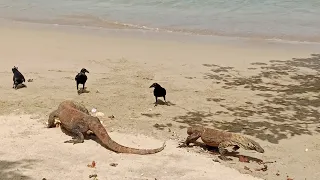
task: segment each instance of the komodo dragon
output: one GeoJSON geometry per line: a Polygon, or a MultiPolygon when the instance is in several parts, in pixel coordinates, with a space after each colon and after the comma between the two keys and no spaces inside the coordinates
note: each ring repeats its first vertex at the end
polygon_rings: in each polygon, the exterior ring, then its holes
{"type": "Polygon", "coordinates": [[[190,143],[194,143],[198,140],[197,139],[201,137],[201,139],[206,145],[214,147],[218,147],[220,155],[221,155],[221,159],[226,160],[231,160],[227,158],[226,159],[225,155],[227,152],[226,148],[232,146],[233,146],[233,150],[236,151],[240,148],[242,148],[248,150],[254,150],[260,153],[264,153],[264,149],[256,142],[246,137],[239,134],[228,132],[218,130],[204,127],[202,126],[192,126],[187,128],[187,132],[188,136],[183,144],[177,147],[185,147],[189,146],[190,143]]]}
{"type": "Polygon", "coordinates": [[[127,147],[121,145],[111,139],[106,130],[98,118],[90,115],[85,107],[79,103],[69,100],[67,100],[60,103],[57,110],[52,111],[49,116],[48,123],[48,128],[55,127],[54,122],[55,118],[59,118],[60,122],[61,122],[60,127],[64,130],[71,133],[74,137],[70,140],[65,141],[65,143],[71,143],[75,144],[84,142],[84,133],[86,133],[90,130],[99,138],[104,146],[113,151],[117,153],[125,153],[145,155],[146,154],[153,154],[162,151],[166,145],[165,146],[165,141],[162,147],[154,149],[139,149],[127,147]]]}

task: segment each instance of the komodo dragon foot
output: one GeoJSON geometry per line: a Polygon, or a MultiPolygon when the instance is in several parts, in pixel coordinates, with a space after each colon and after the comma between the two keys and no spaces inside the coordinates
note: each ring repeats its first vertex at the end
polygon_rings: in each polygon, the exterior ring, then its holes
{"type": "Polygon", "coordinates": [[[84,136],[81,132],[81,131],[77,129],[73,129],[70,131],[73,135],[74,133],[74,135],[71,140],[64,141],[64,143],[71,143],[76,144],[85,142],[84,141],[84,136]]]}

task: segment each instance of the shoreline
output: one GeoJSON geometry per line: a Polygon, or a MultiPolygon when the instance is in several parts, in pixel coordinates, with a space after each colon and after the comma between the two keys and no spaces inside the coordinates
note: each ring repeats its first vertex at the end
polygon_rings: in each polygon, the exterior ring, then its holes
{"type": "Polygon", "coordinates": [[[3,23],[0,27],[13,26],[17,26],[23,28],[43,28],[51,30],[55,29],[61,31],[74,31],[94,34],[98,32],[102,35],[121,36],[140,38],[141,39],[150,38],[158,40],[164,39],[164,40],[199,43],[212,44],[221,44],[234,45],[232,44],[254,46],[259,45],[268,47],[269,46],[297,46],[317,49],[320,45],[320,41],[309,41],[281,39],[268,38],[246,37],[236,36],[214,35],[196,34],[181,32],[168,31],[162,30],[156,31],[147,29],[143,29],[131,27],[121,27],[117,25],[112,25],[104,27],[96,26],[90,26],[71,24],[65,24],[47,23],[40,21],[24,20],[0,18],[0,22],[3,23]]]}
{"type": "MultiPolygon", "coordinates": [[[[20,125],[33,141],[34,136],[42,136],[43,131],[39,127],[46,121],[48,113],[64,100],[71,99],[81,102],[90,110],[94,108],[106,115],[101,119],[110,130],[123,134],[140,134],[161,140],[172,139],[172,151],[182,151],[186,157],[189,150],[178,150],[173,147],[186,138],[186,127],[195,124],[215,127],[219,129],[243,134],[258,141],[265,149],[265,154],[241,150],[239,154],[262,160],[276,162],[268,165],[268,171],[248,171],[244,167],[254,168],[261,167],[253,161],[249,163],[241,163],[237,157],[232,157],[232,162],[220,162],[225,166],[234,168],[242,173],[265,179],[281,180],[288,176],[294,179],[316,180],[318,176],[314,167],[319,165],[319,134],[317,130],[319,123],[314,119],[320,115],[317,109],[317,77],[319,57],[309,55],[320,51],[313,45],[266,43],[256,43],[233,41],[210,41],[205,43],[194,40],[155,36],[144,33],[121,32],[72,27],[17,23],[0,24],[1,48],[0,60],[3,69],[1,70],[0,113],[6,117],[10,114],[37,114],[41,119],[23,121],[20,125]],[[167,89],[169,106],[161,105],[154,107],[155,100],[149,87],[153,82],[157,82],[167,89]],[[73,76],[83,67],[89,70],[87,86],[90,92],[78,96],[73,76]],[[26,82],[27,88],[12,90],[12,74],[11,69],[15,64],[28,80],[33,78],[33,82],[26,82]],[[303,166],[306,174],[299,174],[298,170],[303,166]],[[24,128],[32,126],[32,132],[24,128]],[[116,118],[110,119],[111,114],[116,118]],[[307,147],[310,151],[304,151],[307,147]]],[[[193,148],[189,151],[204,154],[207,162],[217,157],[199,148],[193,148]]],[[[57,131],[52,140],[56,141],[58,148],[61,138],[69,138],[57,131]]],[[[163,159],[159,160],[162,165],[177,155],[168,153],[163,159]]],[[[13,140],[17,135],[14,130],[17,126],[10,124],[13,140]]],[[[92,147],[96,145],[89,141],[82,145],[92,147]]],[[[187,173],[186,169],[179,169],[179,174],[187,173]]],[[[6,145],[15,149],[9,139],[6,145]]],[[[70,172],[60,167],[61,174],[70,172]]],[[[43,173],[49,173],[48,163],[46,168],[43,173]]],[[[18,143],[26,139],[14,139],[18,143]]],[[[191,178],[197,177],[196,170],[191,178]]],[[[71,163],[78,161],[70,158],[71,163]]],[[[125,173],[122,168],[118,173],[125,173]]],[[[7,120],[12,124],[15,120],[7,120]]],[[[210,172],[215,171],[209,166],[210,172]]],[[[194,158],[191,163],[197,162],[194,158]]],[[[127,168],[133,168],[134,164],[127,168]]]]}

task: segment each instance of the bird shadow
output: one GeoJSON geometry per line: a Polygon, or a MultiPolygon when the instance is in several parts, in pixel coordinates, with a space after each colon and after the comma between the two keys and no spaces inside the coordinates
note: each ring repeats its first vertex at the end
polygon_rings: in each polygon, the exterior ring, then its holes
{"type": "Polygon", "coordinates": [[[27,86],[26,85],[22,83],[23,84],[18,84],[16,88],[16,89],[27,88],[27,86]]]}
{"type": "Polygon", "coordinates": [[[165,102],[159,99],[158,99],[156,104],[156,102],[152,103],[156,106],[159,105],[174,106],[177,105],[173,103],[169,101],[167,101],[165,102]]]}
{"type": "Polygon", "coordinates": [[[141,115],[146,116],[150,118],[162,116],[161,115],[160,113],[141,113],[141,115]]]}
{"type": "Polygon", "coordinates": [[[87,89],[86,86],[83,90],[83,88],[81,88],[77,91],[79,95],[85,93],[89,93],[91,92],[85,89],[87,89]]]}

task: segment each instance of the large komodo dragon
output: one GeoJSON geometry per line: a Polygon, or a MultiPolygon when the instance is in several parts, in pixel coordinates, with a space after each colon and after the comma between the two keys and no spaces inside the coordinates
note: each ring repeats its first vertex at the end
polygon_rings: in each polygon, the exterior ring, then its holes
{"type": "Polygon", "coordinates": [[[48,123],[47,127],[50,128],[55,127],[54,122],[55,122],[55,118],[59,118],[61,128],[74,136],[71,140],[65,141],[65,143],[71,143],[75,144],[84,142],[84,133],[86,133],[90,130],[98,137],[104,146],[113,151],[119,153],[125,153],[145,155],[146,154],[153,154],[162,151],[166,145],[165,146],[165,141],[162,147],[154,149],[139,149],[122,146],[111,139],[106,130],[97,117],[91,116],[86,108],[81,104],[77,102],[71,100],[67,100],[60,103],[57,110],[52,111],[49,116],[48,123]]]}
{"type": "Polygon", "coordinates": [[[178,147],[184,147],[189,146],[190,143],[195,143],[201,136],[201,139],[207,146],[218,147],[220,155],[221,155],[221,159],[226,160],[231,160],[228,158],[224,155],[228,152],[225,148],[233,146],[233,150],[236,151],[240,148],[242,148],[246,150],[254,150],[260,153],[264,153],[264,149],[256,142],[246,137],[239,134],[208,128],[201,126],[192,126],[187,128],[187,132],[188,136],[183,144],[178,147]]]}

